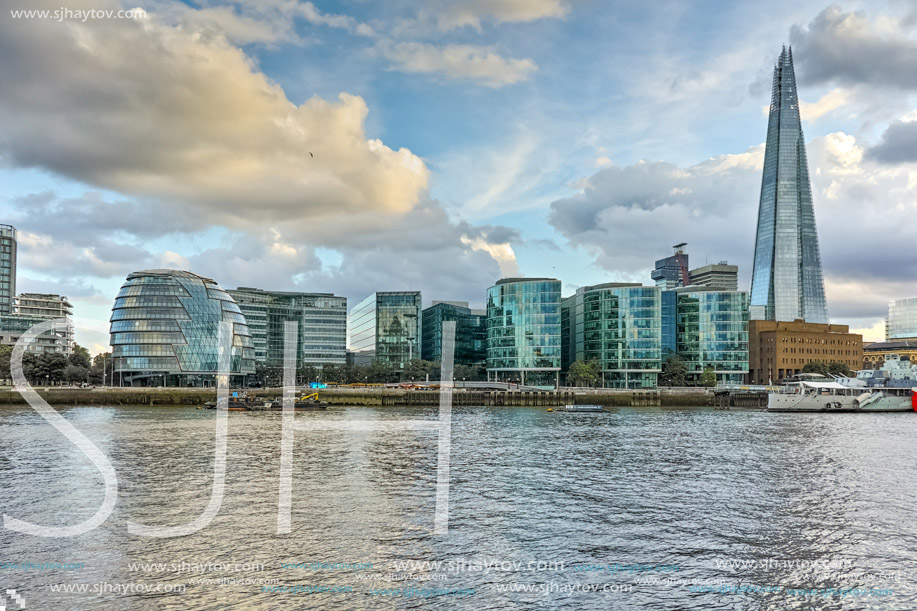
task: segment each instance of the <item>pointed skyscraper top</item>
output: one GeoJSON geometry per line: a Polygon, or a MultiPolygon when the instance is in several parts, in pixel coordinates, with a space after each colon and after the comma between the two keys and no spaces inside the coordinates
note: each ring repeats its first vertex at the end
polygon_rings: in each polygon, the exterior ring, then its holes
{"type": "Polygon", "coordinates": [[[805,150],[791,49],[784,46],[775,69],[760,199],[751,294],[751,318],[756,319],[790,321],[801,318],[809,322],[828,323],[828,318],[810,183],[805,150]]]}

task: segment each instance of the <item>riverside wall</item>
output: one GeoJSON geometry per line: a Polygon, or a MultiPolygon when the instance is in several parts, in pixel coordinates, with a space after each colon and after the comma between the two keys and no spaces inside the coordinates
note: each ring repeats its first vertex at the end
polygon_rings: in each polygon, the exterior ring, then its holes
{"type": "MultiPolygon", "coordinates": [[[[456,406],[519,407],[553,407],[569,404],[596,404],[608,407],[681,406],[712,406],[718,404],[714,395],[701,389],[617,391],[590,390],[587,394],[570,390],[548,391],[491,391],[458,389],[453,392],[452,403],[456,406]]],[[[215,389],[137,388],[112,388],[98,389],[50,388],[36,387],[38,394],[51,405],[110,406],[198,406],[215,399],[215,389]]],[[[349,389],[328,389],[319,391],[320,399],[334,406],[433,406],[439,403],[439,390],[373,389],[349,389]]],[[[26,404],[25,400],[15,389],[0,389],[0,404],[26,404]]],[[[282,395],[282,388],[245,391],[256,397],[276,399],[282,395]]]]}

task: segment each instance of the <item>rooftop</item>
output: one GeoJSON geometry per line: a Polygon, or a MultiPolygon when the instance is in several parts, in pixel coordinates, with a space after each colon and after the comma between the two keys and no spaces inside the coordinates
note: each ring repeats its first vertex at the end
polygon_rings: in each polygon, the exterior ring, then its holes
{"type": "Polygon", "coordinates": [[[498,280],[495,284],[495,286],[506,284],[530,282],[559,282],[559,280],[555,278],[537,277],[528,278],[526,277],[514,277],[512,278],[505,278],[498,280]]]}

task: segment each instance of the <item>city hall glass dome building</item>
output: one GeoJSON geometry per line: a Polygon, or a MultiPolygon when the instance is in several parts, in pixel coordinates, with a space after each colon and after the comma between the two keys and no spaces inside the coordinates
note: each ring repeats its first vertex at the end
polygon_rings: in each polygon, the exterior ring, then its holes
{"type": "Polygon", "coordinates": [[[246,374],[254,373],[254,352],[252,338],[245,318],[231,296],[214,281],[186,271],[174,270],[149,270],[130,273],[118,294],[112,310],[110,334],[115,384],[130,386],[215,386],[219,360],[218,341],[220,322],[229,322],[232,330],[232,343],[230,363],[230,384],[240,384],[246,374]]]}

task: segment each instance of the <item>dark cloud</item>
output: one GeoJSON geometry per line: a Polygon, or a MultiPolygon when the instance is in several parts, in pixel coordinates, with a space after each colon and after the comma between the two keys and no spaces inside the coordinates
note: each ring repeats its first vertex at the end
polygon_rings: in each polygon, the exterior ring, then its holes
{"type": "Polygon", "coordinates": [[[517,229],[501,225],[495,226],[486,225],[477,227],[477,231],[487,242],[495,244],[501,244],[521,241],[521,237],[517,229]]]}
{"type": "MultiPolygon", "coordinates": [[[[762,145],[743,155],[721,156],[684,169],[663,161],[607,168],[580,182],[582,189],[577,195],[553,202],[549,220],[572,244],[581,246],[594,256],[596,264],[623,279],[650,283],[649,272],[655,259],[668,255],[672,244],[685,241],[693,265],[725,259],[740,266],[740,287],[749,288],[761,176],[762,145]]],[[[854,136],[836,132],[809,142],[809,161],[830,313],[833,319],[883,317],[890,298],[912,296],[917,278],[917,264],[905,256],[917,238],[917,230],[911,220],[915,199],[908,166],[888,168],[866,155],[854,136]]]]}
{"type": "Polygon", "coordinates": [[[880,162],[893,164],[907,162],[917,162],[917,121],[908,122],[894,121],[888,127],[882,135],[879,143],[868,150],[868,155],[880,162]]]}
{"type": "Polygon", "coordinates": [[[80,244],[94,245],[99,235],[127,235],[138,238],[155,238],[177,233],[196,233],[208,229],[207,219],[202,217],[191,207],[166,206],[153,201],[140,202],[126,199],[108,201],[98,192],[86,192],[82,196],[73,198],[61,198],[52,192],[48,191],[16,198],[7,205],[8,219],[20,229],[57,236],[68,236],[70,241],[80,244]]]}
{"type": "Polygon", "coordinates": [[[800,83],[812,84],[833,82],[845,85],[865,84],[899,90],[917,88],[917,40],[908,35],[908,26],[899,20],[897,30],[888,26],[896,21],[888,17],[882,27],[869,21],[863,11],[844,13],[840,7],[833,5],[825,9],[806,26],[794,25],[789,32],[800,83]]]}
{"type": "Polygon", "coordinates": [[[642,162],[631,165],[606,168],[582,182],[582,191],[573,197],[556,201],[551,206],[549,222],[574,244],[582,245],[595,254],[597,263],[606,270],[627,274],[635,274],[649,270],[655,259],[669,255],[671,244],[688,241],[697,257],[708,256],[713,260],[728,258],[734,262],[749,260],[747,245],[753,238],[754,227],[740,220],[755,213],[762,160],[762,147],[754,147],[744,154],[718,157],[685,169],[667,162],[642,162]]]}

